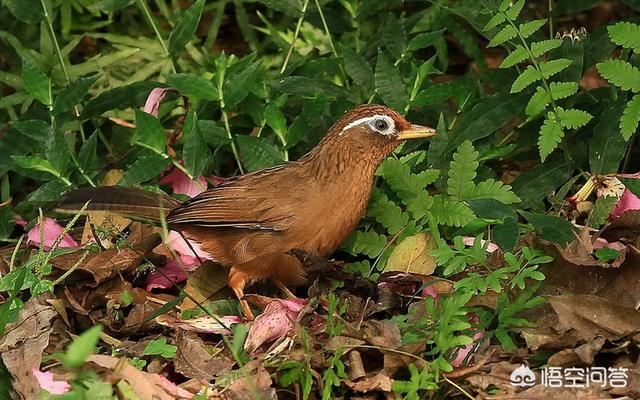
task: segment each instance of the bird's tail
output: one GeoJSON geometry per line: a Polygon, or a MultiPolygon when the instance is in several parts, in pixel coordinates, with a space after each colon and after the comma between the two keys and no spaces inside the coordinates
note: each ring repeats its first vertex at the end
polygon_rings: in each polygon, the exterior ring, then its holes
{"type": "Polygon", "coordinates": [[[65,213],[78,213],[88,201],[87,210],[93,210],[110,211],[134,219],[141,219],[156,222],[167,216],[169,212],[181,204],[180,202],[167,195],[160,194],[130,187],[118,186],[106,186],[91,188],[82,188],[65,194],[55,210],[65,213]]]}

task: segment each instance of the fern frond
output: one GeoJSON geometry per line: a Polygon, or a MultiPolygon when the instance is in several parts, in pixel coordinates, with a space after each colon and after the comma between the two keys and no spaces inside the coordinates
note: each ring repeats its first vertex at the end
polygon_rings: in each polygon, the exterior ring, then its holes
{"type": "Polygon", "coordinates": [[[539,71],[533,66],[529,65],[516,79],[512,85],[510,92],[513,93],[517,93],[521,91],[533,83],[541,79],[541,75],[539,71]]]}
{"type": "Polygon", "coordinates": [[[497,13],[486,23],[482,30],[484,31],[488,31],[496,27],[505,21],[505,18],[503,14],[499,13],[497,13]]]}
{"type": "Polygon", "coordinates": [[[539,64],[542,74],[545,79],[550,77],[560,72],[568,67],[572,62],[571,60],[565,58],[562,58],[549,61],[544,61],[539,64]]]}
{"type": "Polygon", "coordinates": [[[557,111],[557,116],[559,120],[561,125],[565,128],[576,129],[585,125],[594,117],[587,112],[582,110],[576,109],[564,109],[558,106],[557,111]]]}
{"type": "Polygon", "coordinates": [[[562,126],[553,112],[549,112],[541,128],[538,143],[539,151],[542,162],[557,148],[564,135],[563,127],[562,126]]]}
{"type": "Polygon", "coordinates": [[[450,163],[450,168],[448,172],[449,179],[447,181],[447,193],[456,198],[461,198],[466,193],[470,192],[475,186],[473,180],[476,175],[476,170],[479,165],[478,158],[479,153],[474,148],[471,142],[468,139],[459,146],[450,163]]]}
{"type": "Polygon", "coordinates": [[[577,82],[553,82],[549,85],[550,87],[551,95],[554,100],[558,100],[566,98],[576,93],[577,93],[579,87],[577,82]]]}
{"type": "Polygon", "coordinates": [[[411,214],[415,220],[418,220],[424,218],[430,210],[433,205],[433,197],[429,195],[425,192],[424,192],[412,199],[407,205],[407,209],[411,214]]]}
{"type": "Polygon", "coordinates": [[[511,186],[503,183],[503,182],[492,179],[488,179],[478,184],[469,195],[465,195],[465,199],[494,199],[506,204],[511,204],[521,202],[520,198],[513,192],[511,186]]]}
{"type": "Polygon", "coordinates": [[[430,211],[431,216],[435,219],[436,223],[442,225],[458,227],[465,225],[475,218],[475,216],[471,209],[463,202],[441,195],[433,196],[433,204],[430,211]]]}
{"type": "Polygon", "coordinates": [[[626,61],[615,59],[610,59],[603,62],[596,64],[596,66],[601,76],[614,85],[626,90],[631,90],[634,92],[640,92],[640,70],[626,61]]]}
{"type": "Polygon", "coordinates": [[[562,44],[562,39],[549,39],[543,41],[535,42],[531,44],[531,51],[534,57],[539,57],[551,50],[552,50],[558,47],[562,44]]]}
{"type": "Polygon", "coordinates": [[[367,213],[375,218],[377,222],[386,228],[389,234],[393,235],[400,231],[409,221],[409,217],[407,213],[404,213],[402,209],[387,197],[384,193],[377,189],[373,191],[371,200],[369,204],[367,213]]]}
{"type": "Polygon", "coordinates": [[[525,0],[519,0],[509,8],[505,13],[506,17],[512,21],[516,19],[520,13],[525,3],[525,0]]]}
{"type": "Polygon", "coordinates": [[[506,25],[503,29],[498,32],[491,40],[488,45],[488,47],[494,47],[514,38],[517,36],[517,32],[515,28],[511,25],[506,25]]]}
{"type": "Polygon", "coordinates": [[[640,54],[640,26],[636,24],[628,22],[619,22],[615,24],[607,27],[609,36],[612,42],[625,48],[632,49],[636,54],[640,54]]]}
{"type": "Polygon", "coordinates": [[[526,39],[534,33],[539,29],[546,23],[547,19],[542,19],[538,20],[534,20],[520,24],[518,28],[521,35],[526,39]]]}
{"type": "Polygon", "coordinates": [[[637,130],[640,119],[640,95],[636,94],[627,104],[623,112],[620,122],[619,126],[625,141],[628,141],[631,137],[637,130]]]}
{"type": "MultiPolygon", "coordinates": [[[[389,158],[382,163],[377,172],[377,174],[383,177],[385,181],[398,196],[406,206],[417,196],[424,191],[425,187],[437,179],[437,176],[433,179],[433,172],[417,174],[411,173],[410,167],[400,160],[389,158]]],[[[426,170],[429,171],[438,171],[436,170],[426,170]]]]}
{"type": "Polygon", "coordinates": [[[547,90],[540,86],[536,87],[536,93],[532,96],[527,105],[525,109],[525,112],[528,116],[533,117],[541,113],[547,106],[551,101],[551,97],[547,91],[547,90]]]}
{"type": "Polygon", "coordinates": [[[374,258],[381,254],[387,243],[387,239],[385,235],[377,233],[373,231],[361,232],[363,231],[356,231],[353,236],[353,242],[349,248],[345,249],[353,255],[363,254],[369,257],[374,258]]]}
{"type": "Polygon", "coordinates": [[[517,45],[515,49],[503,60],[499,67],[502,68],[508,68],[513,66],[528,59],[528,53],[526,49],[521,45],[517,45]]]}

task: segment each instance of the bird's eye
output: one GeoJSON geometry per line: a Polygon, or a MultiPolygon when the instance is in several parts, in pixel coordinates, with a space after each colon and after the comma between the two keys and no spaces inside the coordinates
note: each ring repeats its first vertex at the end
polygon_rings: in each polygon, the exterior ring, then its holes
{"type": "Polygon", "coordinates": [[[388,122],[382,119],[380,119],[375,122],[375,128],[380,131],[384,131],[387,130],[388,126],[388,122]]]}

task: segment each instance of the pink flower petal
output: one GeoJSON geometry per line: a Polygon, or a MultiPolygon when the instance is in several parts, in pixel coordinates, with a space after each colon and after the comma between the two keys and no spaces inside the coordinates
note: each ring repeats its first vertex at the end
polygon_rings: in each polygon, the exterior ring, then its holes
{"type": "Polygon", "coordinates": [[[160,385],[167,393],[175,398],[185,398],[190,399],[194,397],[194,394],[193,394],[178,386],[174,383],[170,381],[165,377],[161,375],[158,375],[160,380],[160,385]]]}
{"type": "Polygon", "coordinates": [[[608,248],[614,249],[618,251],[621,251],[626,248],[626,245],[618,241],[613,242],[609,242],[605,239],[600,237],[596,239],[595,243],[593,245],[593,249],[596,250],[607,247],[608,248]]]}
{"type": "Polygon", "coordinates": [[[169,91],[173,91],[175,89],[167,88],[154,88],[149,94],[145,103],[144,110],[147,113],[157,117],[160,104],[163,100],[166,95],[169,91]]]}
{"type": "Polygon", "coordinates": [[[212,260],[213,258],[208,252],[204,251],[198,243],[193,241],[188,241],[179,233],[175,231],[170,231],[168,235],[166,244],[173,250],[180,255],[182,260],[185,265],[190,267],[199,265],[198,258],[202,260],[212,260]]]}
{"type": "Polygon", "coordinates": [[[273,299],[265,308],[262,314],[257,317],[251,326],[244,347],[247,352],[252,353],[259,348],[262,344],[271,342],[289,333],[294,328],[294,323],[298,317],[302,309],[309,301],[305,299],[297,299],[289,300],[273,299]]]}
{"type": "Polygon", "coordinates": [[[625,190],[613,209],[610,214],[610,219],[614,220],[621,216],[625,212],[629,210],[640,210],[640,200],[637,196],[627,189],[625,187],[625,190]]]}
{"type": "Polygon", "coordinates": [[[174,283],[180,283],[186,281],[188,277],[177,261],[171,260],[162,267],[158,268],[147,276],[145,287],[145,290],[150,291],[153,289],[167,289],[172,287],[174,283]]]}
{"type": "Polygon", "coordinates": [[[191,179],[184,173],[177,168],[173,168],[171,172],[160,180],[160,184],[171,186],[173,193],[184,194],[190,197],[194,197],[204,191],[207,187],[207,182],[205,178],[201,176],[195,180],[191,179]],[[199,185],[195,183],[196,181],[200,184],[199,185]]]}
{"type": "Polygon", "coordinates": [[[427,297],[431,297],[434,299],[436,299],[438,295],[434,287],[434,285],[430,285],[426,287],[425,287],[422,292],[422,297],[426,298],[427,297]]]}
{"type": "MultiPolygon", "coordinates": [[[[474,350],[476,346],[476,342],[481,339],[485,336],[485,332],[477,330],[473,330],[476,331],[472,337],[472,342],[464,347],[458,349],[455,359],[451,361],[451,365],[455,367],[460,367],[465,360],[468,356],[474,350]]],[[[478,324],[479,320],[475,313],[469,313],[469,322],[472,324],[478,324]]]]}
{"type": "MultiPolygon", "coordinates": [[[[64,229],[53,219],[46,217],[45,216],[43,225],[44,241],[44,249],[48,251],[59,236],[63,233],[64,229]]],[[[28,245],[35,247],[40,247],[40,223],[37,223],[28,233],[28,245]]],[[[79,245],[69,234],[65,234],[58,246],[60,248],[67,248],[78,247],[79,245]]]]}
{"type": "MultiPolygon", "coordinates": [[[[475,242],[475,238],[473,237],[463,237],[462,242],[467,246],[473,246],[475,242]]],[[[492,253],[499,249],[499,248],[496,244],[489,242],[488,246],[487,246],[486,250],[488,253],[492,253]]],[[[481,246],[486,246],[484,245],[488,242],[485,240],[481,239],[480,244],[481,242],[481,246]]]]}
{"type": "Polygon", "coordinates": [[[54,375],[50,372],[42,372],[35,368],[31,370],[34,377],[35,377],[40,387],[48,392],[53,395],[60,395],[64,394],[69,391],[71,387],[69,382],[63,380],[59,381],[54,380],[54,375]]]}

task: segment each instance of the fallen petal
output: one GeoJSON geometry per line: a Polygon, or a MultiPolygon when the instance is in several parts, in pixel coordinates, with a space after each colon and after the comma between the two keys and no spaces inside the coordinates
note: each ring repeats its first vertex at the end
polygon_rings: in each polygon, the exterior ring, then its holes
{"type": "Polygon", "coordinates": [[[165,176],[160,180],[160,184],[171,186],[174,193],[184,194],[190,197],[194,197],[207,189],[207,182],[205,178],[201,176],[194,180],[190,178],[183,172],[176,168],[173,168],[171,172],[165,176]]]}
{"type": "Polygon", "coordinates": [[[627,189],[625,187],[625,190],[613,209],[610,214],[610,219],[614,220],[621,216],[625,212],[629,210],[640,210],[640,200],[637,196],[627,189]]]}
{"type": "Polygon", "coordinates": [[[157,117],[160,104],[168,92],[174,90],[170,88],[154,88],[149,94],[145,103],[144,108],[144,112],[157,117]]]}
{"type": "Polygon", "coordinates": [[[145,286],[145,290],[150,291],[154,289],[166,289],[171,288],[174,284],[183,282],[187,280],[188,276],[178,262],[173,259],[163,266],[158,268],[152,272],[148,274],[145,286]]]}
{"type": "Polygon", "coordinates": [[[304,306],[309,302],[305,299],[297,299],[287,300],[275,299],[267,305],[262,314],[257,317],[251,326],[244,347],[247,352],[252,353],[263,344],[270,342],[284,336],[292,330],[295,322],[304,306]]]}
{"type": "Polygon", "coordinates": [[[71,387],[68,381],[60,380],[55,380],[52,372],[43,372],[35,368],[32,369],[32,373],[35,378],[42,389],[48,392],[53,395],[61,395],[69,391],[71,387]]]}
{"type": "Polygon", "coordinates": [[[211,255],[202,249],[199,244],[193,241],[188,241],[175,231],[170,231],[168,235],[166,244],[177,253],[180,255],[185,266],[196,266],[200,264],[198,258],[203,261],[212,259],[211,255]]]}
{"type": "MultiPolygon", "coordinates": [[[[46,251],[50,250],[55,241],[63,234],[64,230],[53,218],[44,217],[43,224],[44,248],[46,251]]],[[[35,247],[39,247],[41,242],[40,231],[41,223],[37,223],[28,233],[28,245],[35,247]]],[[[58,246],[58,248],[69,248],[78,247],[79,245],[67,232],[58,246]]]]}
{"type": "MultiPolygon", "coordinates": [[[[489,253],[493,253],[500,248],[495,244],[482,239],[480,240],[481,246],[483,246],[484,247],[487,242],[488,244],[485,250],[489,253]]],[[[475,242],[476,239],[473,237],[463,237],[462,242],[467,246],[473,246],[475,242]]]]}

